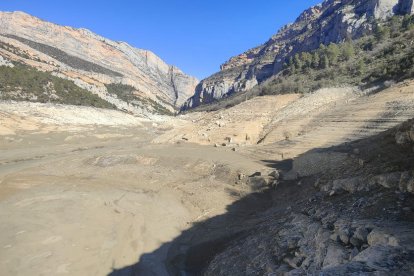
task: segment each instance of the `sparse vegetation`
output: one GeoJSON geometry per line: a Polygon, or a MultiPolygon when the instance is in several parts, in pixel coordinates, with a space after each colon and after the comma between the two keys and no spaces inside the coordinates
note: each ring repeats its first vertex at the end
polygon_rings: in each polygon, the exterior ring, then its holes
{"type": "Polygon", "coordinates": [[[308,93],[323,88],[341,86],[359,86],[363,88],[384,82],[388,80],[399,81],[414,77],[414,50],[413,46],[414,36],[414,16],[394,16],[384,22],[376,22],[372,33],[356,40],[347,40],[342,43],[326,45],[322,45],[314,51],[297,53],[286,60],[282,71],[268,80],[249,90],[232,94],[224,98],[207,105],[202,105],[188,111],[212,111],[233,106],[251,98],[262,95],[271,95],[291,93],[308,93]]]}
{"type": "Polygon", "coordinates": [[[139,107],[146,108],[152,108],[154,112],[163,115],[174,115],[172,112],[157,102],[150,99],[141,97],[138,92],[136,88],[132,86],[119,83],[112,83],[106,85],[108,93],[115,95],[120,99],[128,103],[139,107]]]}
{"type": "Polygon", "coordinates": [[[100,108],[104,108],[115,109],[115,106],[90,92],[77,86],[74,82],[54,76],[49,72],[43,72],[31,67],[21,64],[16,64],[13,68],[4,66],[0,66],[0,100],[30,101],[46,103],[48,102],[64,104],[88,106],[92,106],[100,108]]]}
{"type": "Polygon", "coordinates": [[[402,80],[407,78],[414,77],[414,50],[411,46],[414,35],[414,16],[395,16],[384,22],[376,23],[372,34],[353,41],[349,40],[339,44],[322,45],[314,51],[297,53],[288,59],[284,65],[284,70],[270,80],[261,85],[261,94],[265,95],[289,93],[307,93],[321,88],[342,85],[355,85],[364,86],[389,80],[402,80]]]}

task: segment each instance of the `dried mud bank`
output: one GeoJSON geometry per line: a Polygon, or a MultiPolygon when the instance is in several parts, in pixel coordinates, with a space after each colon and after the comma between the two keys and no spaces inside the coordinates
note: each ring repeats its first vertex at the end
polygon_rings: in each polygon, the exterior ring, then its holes
{"type": "MultiPolygon", "coordinates": [[[[369,138],[324,149],[315,150],[302,154],[293,160],[289,170],[282,171],[282,177],[276,187],[260,194],[252,194],[228,207],[225,215],[212,218],[184,232],[173,244],[180,246],[186,244],[189,248],[185,254],[176,255],[171,251],[171,272],[174,276],[185,270],[186,275],[351,275],[412,275],[414,271],[414,233],[414,121],[411,120],[391,130],[369,138]],[[262,204],[262,208],[250,209],[251,213],[240,216],[236,207],[247,203],[253,197],[262,204]],[[312,160],[319,164],[312,167],[312,160]],[[317,162],[322,159],[326,162],[317,162]]],[[[288,168],[283,164],[275,162],[268,165],[274,168],[288,168]]]]}
{"type": "Polygon", "coordinates": [[[406,82],[373,94],[363,94],[351,89],[323,91],[303,97],[292,95],[256,98],[233,108],[216,112],[187,115],[176,118],[159,117],[155,122],[119,112],[89,108],[24,103],[0,104],[0,220],[7,222],[0,226],[0,275],[37,275],[66,273],[80,275],[131,275],[181,275],[276,275],[284,273],[288,275],[369,273],[409,275],[413,273],[412,257],[413,209],[413,124],[411,120],[394,128],[413,116],[412,82],[406,82]],[[282,135],[290,131],[288,139],[282,135]]]}
{"type": "MultiPolygon", "coordinates": [[[[54,275],[61,274],[84,275],[106,275],[120,268],[136,263],[139,258],[178,236],[184,230],[205,219],[225,212],[225,207],[252,191],[245,181],[235,184],[240,175],[250,175],[264,167],[257,162],[243,158],[237,153],[193,144],[155,145],[150,142],[165,131],[155,123],[117,112],[67,107],[46,107],[42,105],[38,110],[32,109],[20,113],[3,109],[0,117],[5,127],[14,131],[4,131],[0,137],[0,218],[4,223],[0,227],[0,275],[54,275]],[[100,120],[94,120],[95,114],[100,120]]],[[[154,270],[163,273],[166,253],[158,254],[150,266],[145,268],[144,275],[154,270]]]]}

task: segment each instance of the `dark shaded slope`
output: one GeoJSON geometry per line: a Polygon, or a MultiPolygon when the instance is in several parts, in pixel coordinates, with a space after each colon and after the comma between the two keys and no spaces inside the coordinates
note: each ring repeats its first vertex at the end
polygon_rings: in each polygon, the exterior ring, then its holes
{"type": "MultiPolygon", "coordinates": [[[[278,275],[282,273],[289,275],[307,275],[311,274],[330,275],[378,275],[413,275],[414,268],[414,119],[398,127],[370,138],[326,149],[316,149],[304,154],[293,160],[293,166],[283,167],[301,172],[297,179],[285,180],[292,172],[284,172],[285,177],[276,188],[253,194],[241,199],[228,207],[226,214],[214,217],[193,226],[171,242],[163,245],[157,251],[144,255],[136,265],[115,271],[110,275],[141,275],[142,270],[151,271],[151,260],[168,252],[167,265],[170,275],[181,275],[185,271],[186,275],[278,275]],[[316,154],[322,155],[331,160],[328,166],[320,166],[319,171],[306,174],[306,170],[299,169],[300,160],[316,154]]],[[[153,268],[153,275],[165,275],[162,269],[153,268]]],[[[277,162],[266,161],[269,167],[281,168],[277,162]]]]}

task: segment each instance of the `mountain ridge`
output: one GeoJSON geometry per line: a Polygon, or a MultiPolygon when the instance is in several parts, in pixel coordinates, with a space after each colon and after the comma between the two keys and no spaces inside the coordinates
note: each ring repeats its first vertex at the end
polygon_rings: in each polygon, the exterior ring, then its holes
{"type": "Polygon", "coordinates": [[[266,42],[230,59],[223,64],[220,71],[201,81],[197,87],[194,95],[183,105],[182,110],[186,110],[222,99],[236,93],[246,91],[258,85],[281,71],[285,62],[296,53],[317,49],[321,44],[326,45],[341,42],[347,39],[355,39],[373,31],[374,22],[383,20],[393,15],[408,14],[413,14],[413,0],[371,0],[367,1],[355,0],[338,1],[332,0],[327,0],[314,6],[301,13],[294,22],[283,27],[266,42]]]}
{"type": "Polygon", "coordinates": [[[186,75],[178,67],[167,64],[151,51],[136,48],[123,41],[113,41],[84,28],[76,28],[54,24],[22,12],[0,12],[0,42],[8,44],[27,53],[26,58],[1,48],[0,53],[5,59],[23,63],[41,70],[50,72],[63,78],[74,80],[77,84],[117,106],[119,109],[138,114],[152,112],[145,104],[145,100],[149,100],[173,112],[180,105],[192,94],[195,86],[199,82],[196,78],[186,75]],[[109,94],[105,86],[113,83],[127,85],[134,87],[137,98],[136,102],[125,102],[109,94]]]}

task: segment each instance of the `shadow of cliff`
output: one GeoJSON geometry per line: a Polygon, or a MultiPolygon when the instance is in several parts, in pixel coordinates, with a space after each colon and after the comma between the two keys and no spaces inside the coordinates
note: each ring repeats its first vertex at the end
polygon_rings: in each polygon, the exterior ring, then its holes
{"type": "Polygon", "coordinates": [[[213,217],[201,222],[194,223],[189,229],[182,232],[180,236],[170,242],[165,243],[153,252],[142,255],[138,262],[133,265],[119,269],[115,269],[108,275],[113,276],[136,275],[199,275],[204,267],[209,263],[213,256],[225,248],[228,242],[236,238],[241,236],[260,221],[252,219],[256,213],[261,212],[271,207],[273,203],[271,190],[264,190],[266,191],[252,193],[236,201],[227,207],[226,213],[213,217]]]}
{"type": "MultiPolygon", "coordinates": [[[[299,189],[296,181],[281,181],[276,189],[269,189],[249,194],[233,203],[226,208],[226,213],[195,223],[173,240],[162,245],[154,251],[143,255],[136,264],[118,269],[114,269],[108,276],[141,275],[147,276],[180,275],[200,275],[213,258],[233,242],[244,237],[255,231],[256,226],[270,219],[279,219],[287,216],[290,212],[295,211],[296,206],[302,206],[309,200],[312,195],[319,194],[319,190],[314,187],[315,175],[301,179],[301,185],[299,189]]],[[[395,143],[395,132],[402,126],[406,128],[413,121],[409,121],[395,128],[371,137],[327,148],[316,148],[302,154],[295,158],[281,161],[261,160],[266,166],[280,170],[285,173],[292,169],[294,161],[310,154],[319,153],[347,153],[349,161],[345,170],[339,166],[336,171],[323,171],[324,175],[339,177],[344,174],[348,177],[363,172],[372,175],[392,170],[398,171],[414,169],[414,156],[412,145],[401,146],[395,143]],[[364,161],[363,167],[359,162],[359,158],[364,161]]]]}
{"type": "MultiPolygon", "coordinates": [[[[266,217],[257,215],[262,214],[267,210],[272,209],[272,217],[281,217],[287,214],[286,206],[290,205],[297,195],[293,192],[298,188],[292,181],[283,181],[278,186],[277,190],[270,188],[261,191],[253,192],[237,200],[226,208],[226,213],[195,223],[188,229],[184,231],[176,238],[173,241],[162,244],[159,248],[152,252],[142,255],[136,264],[118,269],[113,269],[109,276],[141,275],[150,276],[154,275],[158,276],[171,275],[201,275],[204,269],[216,255],[225,249],[229,244],[238,239],[246,236],[259,224],[265,221],[266,217]]],[[[264,162],[270,167],[286,172],[292,168],[292,160],[277,161],[268,160],[264,162]]],[[[309,188],[302,187],[302,191],[307,195],[312,192],[317,190],[310,184],[309,188]]],[[[230,196],[234,191],[229,191],[230,196]]]]}

